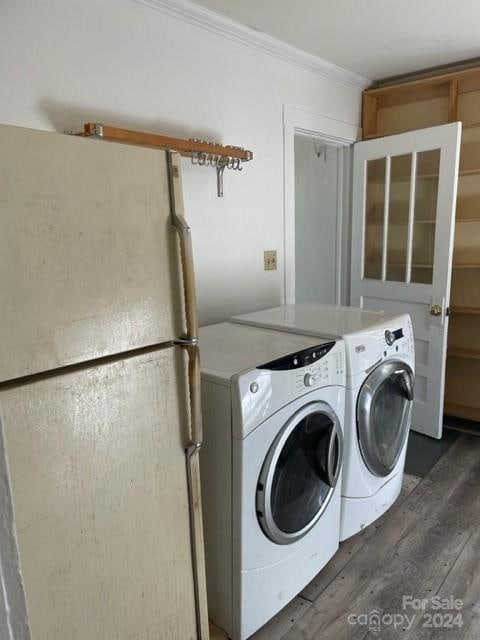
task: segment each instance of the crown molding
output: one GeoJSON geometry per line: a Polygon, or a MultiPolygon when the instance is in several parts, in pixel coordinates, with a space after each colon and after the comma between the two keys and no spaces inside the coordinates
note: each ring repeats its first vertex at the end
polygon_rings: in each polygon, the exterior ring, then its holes
{"type": "Polygon", "coordinates": [[[369,79],[317,57],[266,34],[244,25],[188,0],[135,0],[141,4],[146,5],[183,21],[200,27],[209,31],[296,66],[305,69],[330,81],[354,88],[363,90],[372,83],[369,79]]]}

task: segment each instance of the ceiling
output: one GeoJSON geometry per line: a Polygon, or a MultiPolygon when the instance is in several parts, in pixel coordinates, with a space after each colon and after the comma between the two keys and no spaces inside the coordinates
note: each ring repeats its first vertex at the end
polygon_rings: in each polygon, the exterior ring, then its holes
{"type": "Polygon", "coordinates": [[[326,60],[374,80],[480,56],[480,3],[476,0],[248,0],[195,0],[196,3],[326,60]]]}

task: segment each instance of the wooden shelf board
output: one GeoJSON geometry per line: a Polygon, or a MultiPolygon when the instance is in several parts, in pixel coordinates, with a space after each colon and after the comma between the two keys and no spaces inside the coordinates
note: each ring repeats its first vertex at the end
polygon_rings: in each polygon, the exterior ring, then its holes
{"type": "Polygon", "coordinates": [[[465,348],[457,347],[449,347],[447,352],[448,356],[464,358],[471,359],[480,359],[480,349],[465,348]]]}
{"type": "Polygon", "coordinates": [[[480,315],[480,307],[455,306],[451,306],[450,310],[452,314],[467,315],[480,315]]]}
{"type": "MultiPolygon", "coordinates": [[[[404,227],[408,226],[408,222],[403,221],[401,222],[391,221],[393,220],[389,219],[389,226],[404,227]]],[[[414,220],[414,224],[431,225],[435,225],[436,221],[432,220],[414,220]]],[[[373,226],[377,227],[379,226],[383,226],[383,220],[376,222],[369,221],[367,226],[373,226]]]]}
{"type": "MultiPolygon", "coordinates": [[[[395,183],[410,182],[411,177],[410,174],[403,176],[391,176],[390,183],[395,183]]],[[[433,174],[417,174],[417,179],[426,180],[438,178],[438,174],[431,173],[433,174]]],[[[367,180],[367,184],[381,184],[385,182],[384,177],[380,178],[375,177],[367,180]]],[[[477,172],[480,173],[480,168],[477,172]]]]}
{"type": "MultiPolygon", "coordinates": [[[[456,224],[476,223],[480,223],[480,216],[476,217],[460,218],[455,219],[456,224]]],[[[408,226],[408,221],[396,221],[389,217],[389,225],[402,227],[403,226],[408,226]]],[[[433,220],[414,220],[414,224],[429,225],[435,225],[437,221],[433,220]]],[[[368,225],[371,226],[383,226],[383,218],[375,221],[369,220],[368,225]]]]}
{"type": "MultiPolygon", "coordinates": [[[[458,269],[480,269],[480,263],[453,263],[453,268],[458,269]]],[[[434,265],[423,263],[412,263],[412,268],[425,268],[432,269],[434,265]]],[[[388,262],[386,266],[401,267],[405,266],[405,263],[388,262]]],[[[370,265],[375,266],[381,265],[381,262],[369,260],[367,259],[366,263],[370,265]]]]}
{"type": "Polygon", "coordinates": [[[480,268],[480,263],[453,263],[453,268],[458,269],[476,269],[480,268]]]}
{"type": "Polygon", "coordinates": [[[476,217],[474,217],[456,218],[456,223],[473,223],[480,222],[480,216],[476,217]]]}
{"type": "MultiPolygon", "coordinates": [[[[464,169],[459,171],[459,177],[469,177],[477,175],[480,175],[480,168],[473,169],[464,169]]],[[[391,177],[390,183],[396,183],[409,182],[411,177],[410,175],[406,176],[395,176],[391,177]]],[[[417,174],[417,179],[426,180],[434,179],[438,178],[438,173],[432,173],[430,174],[417,174]]],[[[371,178],[368,183],[380,184],[384,182],[384,177],[380,178],[371,178]]]]}
{"type": "Polygon", "coordinates": [[[466,177],[470,176],[479,175],[480,173],[480,168],[475,168],[477,169],[468,169],[460,170],[459,173],[459,177],[466,177]]]}
{"type": "Polygon", "coordinates": [[[426,71],[408,75],[402,78],[396,78],[375,84],[370,88],[365,91],[365,94],[374,97],[393,91],[399,92],[406,91],[417,88],[422,88],[455,80],[460,80],[479,75],[478,63],[474,62],[471,67],[466,67],[445,71],[439,70],[437,73],[426,70],[426,71]]]}
{"type": "MultiPolygon", "coordinates": [[[[480,421],[480,408],[470,406],[446,401],[444,408],[444,413],[448,415],[455,416],[469,420],[480,421]]],[[[455,427],[448,425],[448,428],[452,428],[464,431],[471,432],[470,430],[467,431],[467,428],[461,428],[455,427]]]]}
{"type": "Polygon", "coordinates": [[[368,134],[364,136],[363,135],[363,140],[367,140],[374,139],[382,137],[389,137],[395,135],[400,135],[405,132],[398,132],[394,133],[390,132],[388,133],[380,133],[368,134]]]}
{"type": "Polygon", "coordinates": [[[126,144],[177,151],[183,155],[191,156],[197,153],[201,153],[226,157],[236,158],[242,161],[248,161],[253,159],[253,152],[240,147],[223,145],[219,143],[213,143],[192,139],[177,138],[160,134],[124,129],[97,123],[85,123],[83,133],[77,134],[83,137],[95,137],[126,144]]]}
{"type": "MultiPolygon", "coordinates": [[[[434,265],[430,264],[412,263],[412,268],[425,268],[432,269],[434,265]]],[[[388,266],[397,267],[406,267],[406,263],[387,262],[387,268],[388,266]]],[[[367,259],[366,264],[367,264],[371,266],[381,266],[382,263],[378,261],[368,261],[367,259]]]]}

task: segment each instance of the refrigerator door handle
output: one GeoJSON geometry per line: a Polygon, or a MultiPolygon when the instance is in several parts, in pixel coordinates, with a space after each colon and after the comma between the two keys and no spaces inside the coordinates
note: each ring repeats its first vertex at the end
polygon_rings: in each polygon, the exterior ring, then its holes
{"type": "Polygon", "coordinates": [[[197,346],[198,344],[198,338],[196,337],[192,338],[180,337],[172,341],[175,345],[188,347],[189,346],[197,346]]]}
{"type": "Polygon", "coordinates": [[[180,163],[181,159],[179,155],[167,151],[167,160],[169,180],[170,206],[173,225],[179,235],[183,280],[185,314],[186,322],[186,335],[181,338],[190,339],[197,338],[198,332],[197,298],[196,293],[191,230],[183,214],[183,200],[180,173],[180,163]]]}
{"type": "Polygon", "coordinates": [[[199,453],[203,440],[201,402],[200,358],[198,344],[198,325],[197,304],[191,235],[191,230],[183,214],[183,199],[180,172],[181,157],[167,150],[166,155],[168,172],[170,204],[172,223],[179,236],[183,283],[186,333],[175,340],[174,344],[186,350],[188,357],[188,377],[190,408],[191,440],[186,449],[186,459],[189,502],[189,512],[191,535],[191,549],[195,597],[197,635],[199,640],[208,640],[209,636],[205,571],[199,464],[199,453]]]}
{"type": "Polygon", "coordinates": [[[198,450],[202,447],[203,439],[201,401],[200,355],[197,343],[197,338],[195,342],[190,344],[179,344],[187,351],[188,359],[188,377],[190,405],[191,435],[191,442],[189,447],[194,447],[198,450]]]}
{"type": "Polygon", "coordinates": [[[183,200],[180,173],[181,156],[167,152],[167,162],[169,182],[170,207],[173,224],[179,236],[183,284],[185,316],[186,322],[186,333],[173,342],[186,349],[188,353],[189,364],[188,371],[190,394],[191,424],[191,446],[200,448],[203,440],[200,392],[200,369],[198,347],[198,326],[197,303],[191,234],[190,228],[183,214],[183,200]]]}

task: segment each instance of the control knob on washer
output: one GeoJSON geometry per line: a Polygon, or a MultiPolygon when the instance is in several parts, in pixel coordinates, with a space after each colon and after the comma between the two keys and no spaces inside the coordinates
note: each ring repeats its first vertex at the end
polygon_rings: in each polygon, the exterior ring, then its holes
{"type": "Polygon", "coordinates": [[[316,379],[314,375],[310,373],[306,373],[304,377],[304,385],[307,387],[311,387],[315,385],[316,379]]]}

